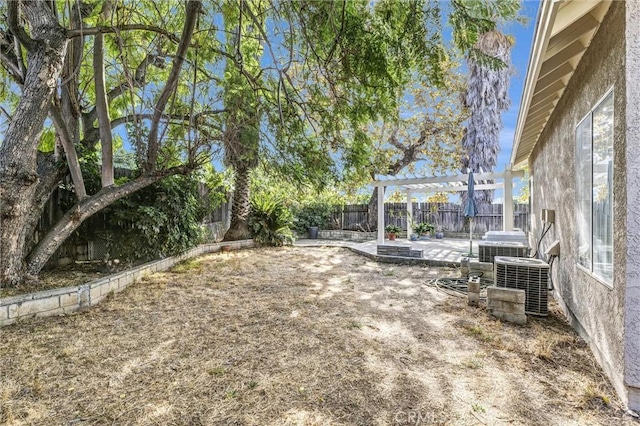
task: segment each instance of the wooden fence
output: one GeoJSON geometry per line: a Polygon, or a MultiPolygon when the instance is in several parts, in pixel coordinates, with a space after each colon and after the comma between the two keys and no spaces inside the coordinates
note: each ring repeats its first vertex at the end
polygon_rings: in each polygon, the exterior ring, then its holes
{"type": "MultiPolygon", "coordinates": [[[[439,229],[454,232],[469,232],[468,224],[463,212],[463,208],[460,204],[450,203],[413,203],[413,223],[427,222],[435,225],[439,229]]],[[[328,227],[332,229],[361,230],[368,230],[369,214],[367,203],[340,207],[332,214],[328,227]]],[[[473,233],[479,233],[495,230],[503,230],[503,208],[502,204],[485,205],[478,206],[478,213],[473,222],[473,233]]],[[[385,203],[385,224],[394,224],[405,230],[407,225],[407,203],[385,203]]],[[[529,204],[515,204],[514,209],[514,227],[519,228],[527,232],[529,228],[529,204]]]]}

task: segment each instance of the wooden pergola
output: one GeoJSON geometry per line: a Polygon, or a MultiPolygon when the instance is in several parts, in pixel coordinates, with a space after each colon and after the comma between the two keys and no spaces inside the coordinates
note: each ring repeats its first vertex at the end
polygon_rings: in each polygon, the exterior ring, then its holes
{"type": "MultiPolygon", "coordinates": [[[[411,199],[414,194],[423,193],[452,192],[466,192],[469,174],[460,174],[442,176],[406,178],[388,177],[380,177],[372,182],[372,186],[376,187],[378,192],[377,225],[377,240],[380,244],[384,243],[384,189],[389,186],[399,187],[406,195],[408,209],[407,236],[412,234],[412,219],[413,215],[411,199]]],[[[515,171],[508,169],[503,172],[474,173],[474,190],[477,191],[504,188],[503,201],[503,230],[508,231],[513,230],[513,203],[504,201],[513,199],[513,178],[521,178],[525,175],[523,170],[515,171]],[[494,183],[482,183],[486,181],[494,181],[494,183]]]]}

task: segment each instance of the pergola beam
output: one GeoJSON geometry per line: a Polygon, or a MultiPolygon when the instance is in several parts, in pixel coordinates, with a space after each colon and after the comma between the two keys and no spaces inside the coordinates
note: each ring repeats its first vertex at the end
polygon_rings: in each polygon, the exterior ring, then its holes
{"type": "MultiPolygon", "coordinates": [[[[411,198],[413,194],[420,193],[449,192],[462,192],[467,191],[467,185],[469,174],[461,174],[457,175],[414,178],[392,178],[387,180],[379,179],[372,182],[372,186],[376,188],[378,196],[377,204],[378,208],[377,223],[378,223],[377,238],[379,244],[384,244],[384,191],[387,186],[397,186],[407,193],[407,209],[409,213],[407,235],[411,235],[412,227],[412,207],[411,198]]],[[[504,182],[484,183],[479,183],[474,186],[474,191],[490,190],[504,188],[504,230],[513,230],[513,208],[512,204],[513,182],[514,177],[523,178],[524,170],[513,171],[508,168],[504,172],[474,173],[474,182],[480,182],[502,180],[504,182]]]]}
{"type": "MultiPolygon", "coordinates": [[[[403,186],[415,184],[444,183],[462,182],[465,183],[468,181],[469,174],[461,174],[457,175],[440,176],[416,178],[398,178],[386,180],[382,179],[377,179],[372,182],[372,186],[376,187],[381,186],[403,186]]],[[[474,173],[474,181],[484,181],[489,180],[504,179],[506,173],[502,172],[491,172],[487,173],[474,173]]],[[[518,171],[512,171],[511,173],[513,177],[520,177],[524,176],[524,171],[520,170],[518,171]]]]}
{"type": "MultiPolygon", "coordinates": [[[[434,187],[421,187],[418,185],[412,185],[410,186],[400,186],[401,189],[415,193],[423,193],[446,192],[467,192],[467,185],[454,185],[434,187]]],[[[504,183],[494,183],[492,184],[479,184],[474,186],[474,191],[499,189],[504,187],[504,183]]]]}

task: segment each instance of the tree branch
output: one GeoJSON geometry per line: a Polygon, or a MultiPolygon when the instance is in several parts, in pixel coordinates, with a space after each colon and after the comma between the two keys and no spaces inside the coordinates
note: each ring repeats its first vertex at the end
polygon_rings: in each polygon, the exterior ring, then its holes
{"type": "Polygon", "coordinates": [[[160,120],[163,114],[170,97],[175,91],[177,87],[179,75],[194,32],[196,22],[202,6],[200,0],[189,0],[186,9],[186,16],[184,28],[171,71],[166,84],[156,104],[154,115],[150,128],[148,143],[147,158],[145,170],[148,173],[154,169],[157,158],[159,147],[159,137],[158,133],[160,120]]]}
{"type": "Polygon", "coordinates": [[[65,152],[70,172],[75,188],[75,192],[77,197],[80,201],[86,197],[87,195],[75,147],[72,142],[67,128],[61,113],[59,109],[52,103],[50,107],[50,115],[59,136],[60,136],[65,152]]]}
{"type": "Polygon", "coordinates": [[[113,33],[125,31],[134,31],[139,30],[155,32],[165,36],[175,43],[179,43],[180,39],[165,29],[160,27],[144,24],[126,24],[128,25],[110,26],[100,26],[87,28],[67,30],[67,38],[74,38],[84,36],[89,36],[99,34],[113,33]]]}
{"type": "Polygon", "coordinates": [[[94,78],[95,84],[96,104],[95,108],[98,121],[101,144],[102,161],[101,176],[101,182],[103,188],[114,184],[113,157],[113,147],[107,98],[105,86],[104,53],[104,49],[103,42],[105,37],[101,34],[97,34],[95,37],[93,63],[94,78]]]}
{"type": "Polygon", "coordinates": [[[12,33],[28,51],[33,49],[35,42],[26,32],[19,22],[19,4],[18,0],[9,0],[7,7],[7,22],[10,29],[12,33]]]}
{"type": "Polygon", "coordinates": [[[21,86],[24,84],[24,78],[22,73],[17,62],[12,61],[12,59],[6,54],[0,50],[0,60],[9,72],[14,80],[21,86]]]}
{"type": "MultiPolygon", "coordinates": [[[[134,114],[131,114],[114,119],[111,122],[111,130],[121,125],[134,122],[137,120],[149,120],[154,118],[155,114],[149,113],[138,113],[134,114]]],[[[188,114],[170,114],[166,113],[161,115],[161,120],[172,120],[184,122],[191,122],[191,116],[188,114]]],[[[218,110],[209,110],[198,113],[193,116],[193,122],[196,123],[196,129],[198,120],[202,117],[220,114],[228,111],[224,109],[220,109],[218,110]]]]}

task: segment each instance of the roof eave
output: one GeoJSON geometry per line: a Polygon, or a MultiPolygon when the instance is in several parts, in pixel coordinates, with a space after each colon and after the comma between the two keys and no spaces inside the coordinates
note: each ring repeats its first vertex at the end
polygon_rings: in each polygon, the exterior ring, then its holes
{"type": "Polygon", "coordinates": [[[560,0],[544,0],[540,7],[536,21],[537,23],[525,80],[514,138],[510,162],[513,169],[523,164],[528,158],[528,154],[523,159],[522,155],[518,155],[520,145],[520,141],[537,81],[537,77],[540,71],[553,27],[553,23],[560,4],[560,0]]]}

